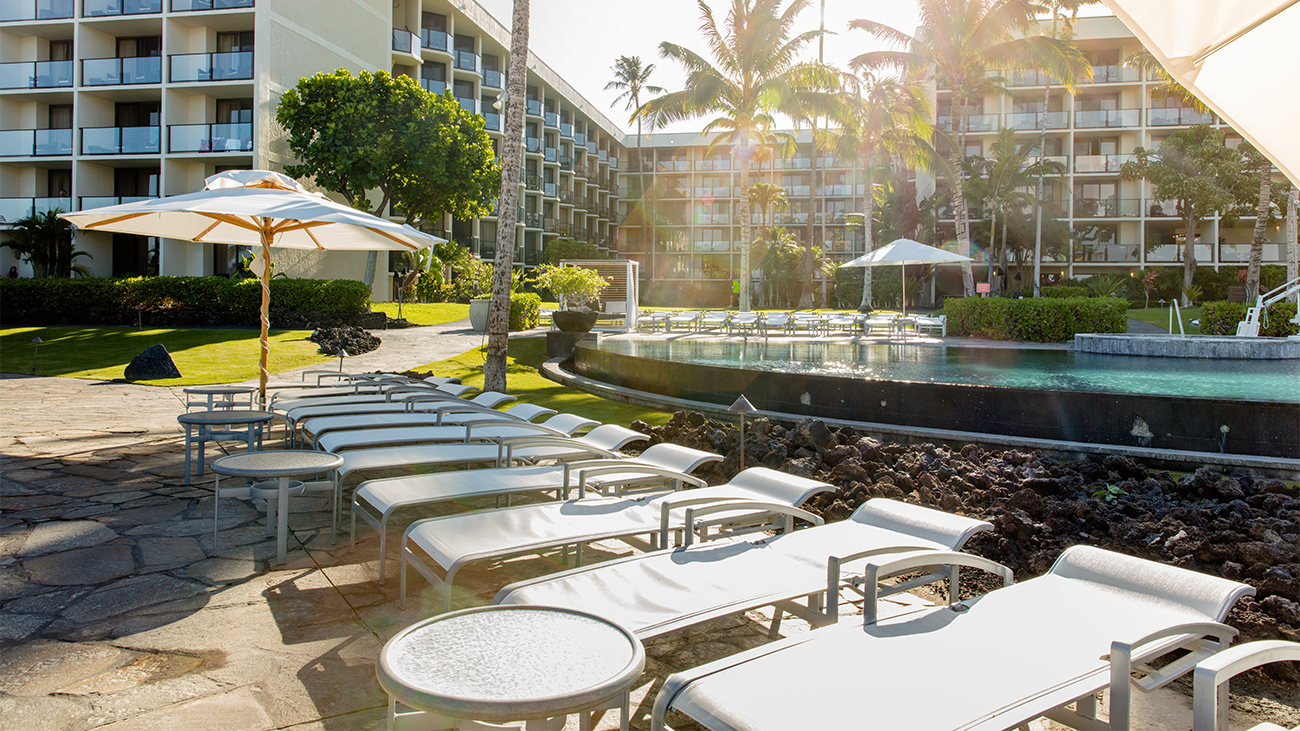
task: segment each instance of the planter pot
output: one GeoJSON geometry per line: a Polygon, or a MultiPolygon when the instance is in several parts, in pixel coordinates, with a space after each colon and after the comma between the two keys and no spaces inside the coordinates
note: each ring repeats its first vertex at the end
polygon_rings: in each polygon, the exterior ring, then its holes
{"type": "Polygon", "coordinates": [[[553,321],[558,330],[565,332],[589,332],[596,324],[599,313],[595,312],[565,311],[556,311],[553,315],[553,321]]]}
{"type": "Polygon", "coordinates": [[[470,302],[469,317],[471,326],[475,331],[486,331],[488,324],[491,300],[489,299],[472,299],[470,302]]]}

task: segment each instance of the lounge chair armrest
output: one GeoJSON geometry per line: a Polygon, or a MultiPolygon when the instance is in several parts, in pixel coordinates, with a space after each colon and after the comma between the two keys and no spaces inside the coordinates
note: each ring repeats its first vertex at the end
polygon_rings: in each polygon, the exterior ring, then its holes
{"type": "MultiPolygon", "coordinates": [[[[1004,565],[976,555],[953,551],[927,551],[907,554],[891,561],[879,563],[872,562],[865,567],[861,581],[865,599],[864,608],[864,626],[875,621],[878,616],[879,580],[911,570],[933,566],[946,566],[955,570],[949,576],[955,574],[956,567],[965,566],[981,569],[1000,576],[1007,587],[1014,582],[1014,572],[1004,565]]],[[[954,604],[958,597],[955,578],[951,580],[949,602],[954,604]]],[[[852,557],[840,557],[841,564],[852,557]]]]}
{"type": "Polygon", "coordinates": [[[740,497],[726,497],[716,496],[694,497],[689,493],[684,493],[682,497],[671,497],[663,501],[661,505],[660,538],[660,546],[667,546],[670,533],[672,529],[671,522],[671,512],[675,509],[691,505],[700,505],[712,503],[727,503],[738,509],[742,508],[745,504],[755,501],[740,497]]]}
{"type": "Polygon", "coordinates": [[[1226,682],[1244,671],[1274,662],[1295,661],[1300,662],[1300,643],[1277,640],[1265,640],[1243,644],[1223,650],[1198,663],[1193,675],[1193,728],[1217,731],[1228,731],[1227,715],[1228,707],[1226,696],[1226,682]]]}
{"type": "Polygon", "coordinates": [[[434,397],[419,395],[405,400],[407,412],[412,413],[418,412],[433,413],[438,416],[437,425],[442,425],[443,418],[446,414],[457,413],[468,413],[483,414],[493,410],[471,403],[448,403],[448,399],[444,397],[434,397]],[[439,405],[430,408],[423,408],[416,406],[423,403],[434,403],[439,405]]]}
{"type": "MultiPolygon", "coordinates": [[[[838,601],[834,601],[843,583],[843,572],[844,566],[854,561],[892,554],[918,551],[933,552],[933,546],[913,546],[901,545],[875,548],[843,556],[830,556],[827,562],[827,611],[828,619],[831,624],[838,622],[838,601]]],[[[895,587],[885,592],[876,594],[879,597],[903,591],[918,584],[906,581],[904,586],[895,587]]]]}
{"type": "Polygon", "coordinates": [[[805,510],[781,503],[756,501],[738,501],[686,508],[684,542],[686,546],[692,545],[694,537],[698,535],[702,542],[756,531],[760,529],[750,522],[740,529],[726,527],[737,523],[736,511],[740,510],[747,516],[756,517],[769,515],[782,516],[782,531],[787,532],[793,530],[794,519],[799,518],[817,525],[824,525],[824,518],[805,510]],[[697,520],[702,516],[714,513],[729,513],[729,516],[706,521],[697,520]],[[711,536],[708,532],[709,528],[717,527],[719,531],[711,536]]]}
{"type": "MultiPolygon", "coordinates": [[[[567,434],[540,424],[526,422],[518,423],[503,424],[501,419],[482,419],[472,420],[464,422],[465,430],[465,442],[467,443],[475,440],[475,429],[506,426],[536,432],[536,436],[544,436],[564,438],[568,438],[567,434]]],[[[521,435],[513,438],[532,438],[532,435],[521,435]]],[[[505,438],[486,438],[502,442],[505,438]]],[[[485,439],[480,436],[480,440],[485,439]]]]}
{"type": "Polygon", "coordinates": [[[424,386],[404,386],[406,385],[387,389],[385,392],[385,402],[392,402],[394,395],[409,393],[422,394],[429,394],[434,393],[434,390],[424,386]]]}
{"type": "MultiPolygon", "coordinates": [[[[604,474],[624,474],[631,473],[649,476],[662,476],[673,480],[675,484],[675,490],[680,490],[684,484],[688,483],[696,487],[704,487],[708,485],[705,480],[665,468],[649,465],[624,464],[618,465],[611,465],[591,467],[580,467],[575,470],[578,474],[578,498],[582,500],[586,495],[588,478],[604,474]]],[[[566,473],[565,492],[566,498],[569,486],[568,475],[566,473]]]]}
{"type": "Polygon", "coordinates": [[[1112,728],[1129,728],[1131,684],[1136,684],[1144,691],[1154,690],[1190,671],[1198,663],[1228,646],[1238,630],[1221,623],[1208,621],[1187,623],[1167,627],[1131,642],[1113,641],[1109,655],[1110,671],[1110,723],[1112,728]],[[1133,666],[1180,648],[1192,649],[1189,653],[1138,681],[1133,681],[1131,677],[1133,666]],[[1213,637],[1215,641],[1204,641],[1206,637],[1213,637]],[[1172,642],[1167,638],[1179,638],[1172,642]]]}
{"type": "Polygon", "coordinates": [[[520,436],[500,439],[499,444],[498,466],[507,466],[513,463],[513,454],[515,450],[527,447],[556,447],[585,452],[594,456],[612,459],[618,457],[616,453],[574,440],[566,437],[544,436],[520,436]]]}

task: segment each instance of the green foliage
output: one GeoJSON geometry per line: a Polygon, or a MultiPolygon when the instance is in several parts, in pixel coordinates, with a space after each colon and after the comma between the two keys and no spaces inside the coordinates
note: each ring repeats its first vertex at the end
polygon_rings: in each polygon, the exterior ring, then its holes
{"type": "Polygon", "coordinates": [[[492,213],[492,200],[500,191],[500,172],[482,117],[466,112],[448,91],[439,97],[423,90],[410,77],[363,71],[356,78],[345,69],[304,78],[282,96],[276,119],[288,133],[290,150],[301,164],[286,166],[286,172],[295,177],[314,180],[320,187],[341,193],[352,205],[382,215],[391,202],[409,221],[440,220],[446,213],[461,221],[492,213]],[[373,203],[366,198],[369,190],[378,190],[383,198],[373,203]]]}
{"type": "MultiPolygon", "coordinates": [[[[228,312],[259,311],[261,299],[261,283],[254,279],[228,279],[220,277],[184,277],[163,276],[113,279],[0,279],[0,300],[7,309],[75,312],[88,310],[157,309],[177,309],[228,312]]],[[[363,283],[352,280],[276,279],[270,282],[272,306],[301,311],[337,313],[367,311],[369,303],[369,290],[363,283]]]]}
{"type": "Polygon", "coordinates": [[[1095,275],[1084,280],[1084,284],[1090,295],[1094,297],[1119,297],[1126,296],[1129,288],[1129,278],[1119,274],[1107,274],[1105,275],[1095,275]]]}
{"type": "Polygon", "coordinates": [[[414,286],[415,299],[422,303],[428,303],[439,302],[443,296],[443,280],[440,266],[421,273],[414,286]]]}
{"type": "Polygon", "coordinates": [[[563,309],[569,309],[588,299],[596,296],[609,284],[609,280],[594,270],[576,266],[560,266],[545,264],[536,269],[532,283],[537,287],[548,291],[555,296],[563,309]]]}
{"type": "Polygon", "coordinates": [[[452,265],[453,276],[451,285],[445,288],[445,299],[457,302],[466,303],[473,299],[483,298],[491,293],[493,271],[490,264],[467,256],[452,265]]]}
{"type": "MultiPolygon", "coordinates": [[[[1225,301],[1204,302],[1201,308],[1201,330],[1202,334],[1225,335],[1235,335],[1237,324],[1245,320],[1247,304],[1225,301]]],[[[1296,304],[1289,302],[1278,302],[1268,307],[1261,319],[1260,335],[1272,337],[1285,337],[1300,334],[1300,328],[1289,321],[1296,316],[1296,304]]]]}
{"type": "Polygon", "coordinates": [[[516,293],[511,295],[509,318],[509,329],[512,331],[527,330],[537,326],[540,318],[541,299],[536,293],[516,293]]]}
{"type": "Polygon", "coordinates": [[[1119,497],[1127,496],[1129,493],[1116,485],[1112,484],[1108,484],[1103,488],[1092,493],[1093,497],[1104,501],[1109,504],[1115,503],[1119,497]]]}
{"type": "Polygon", "coordinates": [[[558,266],[562,260],[599,260],[610,259],[609,255],[600,251],[596,245],[584,240],[562,237],[549,241],[546,245],[546,264],[558,266]]]}
{"type": "Polygon", "coordinates": [[[0,242],[0,246],[11,248],[20,260],[28,262],[37,278],[55,277],[90,276],[90,271],[83,265],[73,263],[79,257],[93,258],[89,252],[76,250],[73,240],[73,227],[68,221],[59,217],[62,210],[56,208],[43,213],[34,212],[10,223],[7,240],[0,242]]]}
{"type": "Polygon", "coordinates": [[[1077,286],[1061,286],[1050,286],[1041,288],[1040,293],[1042,297],[1059,299],[1064,298],[1070,298],[1089,297],[1090,293],[1087,287],[1077,286]]]}
{"type": "Polygon", "coordinates": [[[948,317],[949,331],[952,335],[981,337],[996,340],[1008,340],[1032,342],[1065,342],[1078,333],[1122,333],[1127,331],[1128,301],[1114,297],[1094,298],[1038,298],[1022,299],[965,297],[945,300],[944,312],[948,317]]]}
{"type": "Polygon", "coordinates": [[[1202,288],[1193,282],[1192,284],[1185,284],[1181,289],[1181,294],[1184,301],[1195,305],[1202,295],[1202,288]]]}

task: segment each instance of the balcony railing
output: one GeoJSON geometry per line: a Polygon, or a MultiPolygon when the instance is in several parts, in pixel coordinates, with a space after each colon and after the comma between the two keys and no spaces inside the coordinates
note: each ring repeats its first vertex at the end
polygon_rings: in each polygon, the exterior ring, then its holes
{"type": "MultiPolygon", "coordinates": [[[[1019,130],[1041,130],[1042,113],[1038,112],[1023,112],[1021,113],[1010,113],[1006,115],[1006,126],[1019,130]]],[[[1063,111],[1047,113],[1047,124],[1046,129],[1065,129],[1069,127],[1069,113],[1063,111]]]]}
{"type": "Polygon", "coordinates": [[[10,225],[18,220],[34,213],[43,215],[56,209],[65,212],[71,211],[71,199],[56,197],[28,197],[26,198],[0,198],[0,218],[3,218],[5,223],[0,225],[10,225]]]}
{"type": "Polygon", "coordinates": [[[492,69],[484,69],[482,85],[486,87],[499,89],[503,87],[504,78],[502,72],[492,69]]]}
{"type": "Polygon", "coordinates": [[[831,197],[845,197],[855,195],[855,186],[852,184],[831,184],[821,186],[821,190],[820,195],[831,197]]]}
{"type": "Polygon", "coordinates": [[[546,182],[542,184],[542,192],[545,197],[556,198],[559,191],[557,183],[553,182],[546,182]]]}
{"type": "Polygon", "coordinates": [[[478,55],[471,51],[457,50],[454,53],[454,65],[456,69],[474,72],[478,72],[480,60],[478,55]]]}
{"type": "Polygon", "coordinates": [[[596,155],[598,148],[597,144],[594,140],[588,139],[585,148],[589,154],[596,155]]]}
{"type": "Polygon", "coordinates": [[[1137,217],[1141,215],[1142,199],[1096,198],[1083,198],[1075,197],[1073,216],[1077,218],[1096,218],[1137,217]]]}
{"type": "Polygon", "coordinates": [[[696,198],[708,196],[715,198],[730,198],[732,194],[730,186],[696,186],[694,190],[696,198]]]}
{"type": "Polygon", "coordinates": [[[1037,70],[1015,70],[1007,73],[1006,76],[1010,86],[1039,86],[1058,83],[1049,75],[1037,70]]]}
{"type": "Polygon", "coordinates": [[[73,86],[73,60],[65,61],[49,61],[0,63],[0,89],[23,89],[60,88],[73,86]]]}
{"type": "Polygon", "coordinates": [[[479,114],[479,99],[457,97],[456,100],[469,114],[479,114]]]}
{"type": "Polygon", "coordinates": [[[161,127],[156,126],[143,126],[139,127],[115,127],[81,128],[81,155],[152,154],[158,154],[160,150],[161,127]]]}
{"type": "Polygon", "coordinates": [[[1149,126],[1174,126],[1206,124],[1213,122],[1214,118],[1213,114],[1189,108],[1154,108],[1147,110],[1149,126]]]}
{"type": "Polygon", "coordinates": [[[440,95],[447,90],[447,85],[445,81],[421,78],[419,81],[419,86],[429,92],[440,95]]]}
{"type": "Polygon", "coordinates": [[[18,21],[60,19],[71,19],[74,15],[74,0],[0,0],[0,21],[18,21]]]}
{"type": "Polygon", "coordinates": [[[234,124],[206,124],[168,125],[168,149],[169,153],[202,152],[224,153],[233,152],[247,152],[253,149],[252,123],[236,123],[234,124]]]}
{"type": "Polygon", "coordinates": [[[573,130],[573,126],[571,123],[561,122],[559,126],[561,137],[568,138],[573,138],[574,135],[573,130]]]}
{"type": "Polygon", "coordinates": [[[84,196],[79,198],[79,206],[82,211],[115,205],[129,203],[134,203],[154,199],[158,196],[84,196]]]}
{"type": "Polygon", "coordinates": [[[243,80],[253,79],[254,60],[253,51],[240,51],[238,52],[183,54],[169,56],[170,68],[168,78],[170,82],[197,82],[243,80]]]}
{"type": "Polygon", "coordinates": [[[787,197],[808,197],[810,194],[811,186],[807,185],[784,185],[781,186],[786,193],[787,197]]]}
{"type": "Polygon", "coordinates": [[[559,128],[558,113],[552,111],[544,111],[544,125],[553,128],[559,128]]]}
{"type": "Polygon", "coordinates": [[[1090,83],[1096,84],[1104,83],[1137,82],[1141,80],[1141,73],[1137,70],[1123,65],[1108,65],[1106,66],[1093,66],[1093,76],[1090,83]]]}
{"type": "Polygon", "coordinates": [[[483,115],[485,122],[485,129],[493,131],[500,131],[501,127],[501,121],[500,114],[495,112],[489,112],[485,111],[483,115]]]}
{"type": "Polygon", "coordinates": [[[160,84],[162,77],[162,57],[131,57],[122,58],[86,59],[82,61],[82,85],[89,86],[131,85],[146,84],[160,84]]]}
{"type": "Polygon", "coordinates": [[[162,0],[83,0],[82,17],[94,17],[162,13],[162,0]]]}
{"type": "Polygon", "coordinates": [[[811,168],[811,157],[801,156],[787,158],[776,158],[773,162],[774,169],[805,170],[811,168]]]}
{"type": "Polygon", "coordinates": [[[525,140],[525,150],[530,153],[540,154],[542,150],[542,140],[539,138],[527,137],[525,140]]]}
{"type": "Polygon", "coordinates": [[[695,170],[700,171],[727,171],[731,170],[731,161],[728,159],[705,159],[695,161],[695,170]]]}
{"type": "Polygon", "coordinates": [[[1152,199],[1146,199],[1144,205],[1145,214],[1149,217],[1181,217],[1176,201],[1163,201],[1152,199]]]}
{"type": "Polygon", "coordinates": [[[405,29],[393,29],[392,34],[392,50],[409,54],[413,54],[419,42],[415,34],[405,29]]]}
{"type": "Polygon", "coordinates": [[[543,152],[545,162],[558,162],[558,149],[553,147],[546,147],[543,152]]]}
{"type": "MultiPolygon", "coordinates": [[[[964,116],[963,121],[964,132],[991,132],[997,129],[999,122],[999,115],[993,114],[973,114],[964,116]]],[[[950,130],[953,125],[952,116],[939,116],[938,123],[942,129],[950,130]]]]}
{"type": "Polygon", "coordinates": [[[524,182],[526,190],[535,191],[541,191],[541,178],[536,175],[525,175],[524,182]]]}
{"type": "Polygon", "coordinates": [[[1117,173],[1124,163],[1132,159],[1132,154],[1113,154],[1109,155],[1075,155],[1074,172],[1079,173],[1117,173]]]}
{"type": "Polygon", "coordinates": [[[171,0],[171,12],[206,11],[254,7],[254,0],[171,0]]]}
{"type": "Polygon", "coordinates": [[[71,155],[73,151],[73,134],[71,129],[40,129],[36,130],[16,130],[0,131],[0,156],[7,157],[51,156],[71,155]]]}
{"type": "Polygon", "coordinates": [[[1141,126],[1141,109],[1118,109],[1116,110],[1075,110],[1075,125],[1076,129],[1095,128],[1124,128],[1141,126]]]}
{"type": "Polygon", "coordinates": [[[427,28],[422,28],[420,34],[420,43],[421,47],[437,51],[446,52],[449,47],[449,38],[447,33],[443,31],[427,28]]]}
{"type": "Polygon", "coordinates": [[[558,163],[561,170],[570,171],[573,169],[573,157],[568,155],[561,155],[558,159],[558,163]]]}
{"type": "Polygon", "coordinates": [[[731,217],[729,213],[718,213],[706,214],[697,214],[695,217],[695,224],[700,225],[730,225],[731,221],[731,217]]]}
{"type": "Polygon", "coordinates": [[[541,117],[543,113],[542,101],[538,100],[532,99],[526,99],[526,113],[529,115],[541,117]]]}
{"type": "Polygon", "coordinates": [[[586,142],[586,137],[585,133],[575,131],[573,136],[575,147],[581,147],[585,148],[586,142]]]}

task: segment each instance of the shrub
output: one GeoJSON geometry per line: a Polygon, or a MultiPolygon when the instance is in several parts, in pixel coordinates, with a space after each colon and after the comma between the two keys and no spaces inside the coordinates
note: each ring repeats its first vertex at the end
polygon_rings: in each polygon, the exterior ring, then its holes
{"type": "Polygon", "coordinates": [[[514,331],[531,329],[537,326],[540,318],[541,298],[535,293],[516,293],[511,296],[509,318],[509,330],[514,331]]]}
{"type": "Polygon", "coordinates": [[[562,260],[603,260],[612,258],[607,254],[600,251],[595,244],[586,241],[564,237],[560,237],[547,243],[545,249],[546,263],[558,266],[562,260]]]}
{"type": "Polygon", "coordinates": [[[1091,295],[1086,287],[1081,286],[1052,286],[1039,288],[1042,297],[1058,299],[1065,298],[1087,297],[1091,295]]]}
{"type": "MultiPolygon", "coordinates": [[[[225,312],[256,311],[260,309],[261,283],[254,279],[228,279],[220,277],[183,277],[161,276],[113,279],[90,278],[73,280],[35,279],[0,280],[0,298],[7,309],[74,312],[92,310],[127,310],[139,307],[148,310],[173,309],[225,312]]],[[[272,306],[303,312],[341,313],[368,311],[369,289],[362,282],[350,280],[275,279],[270,282],[272,306]]]]}
{"type": "Polygon", "coordinates": [[[448,299],[461,303],[467,303],[472,299],[488,297],[491,292],[493,273],[493,266],[486,262],[470,258],[464,258],[453,264],[453,275],[451,285],[444,290],[447,294],[448,299]]]}
{"type": "MultiPolygon", "coordinates": [[[[1205,302],[1201,308],[1201,334],[1226,335],[1235,335],[1237,325],[1246,318],[1247,304],[1227,301],[1205,302]]],[[[1289,321],[1296,316],[1296,303],[1280,302],[1270,306],[1261,319],[1260,335],[1272,337],[1283,337],[1300,334],[1300,328],[1289,321]]]]}
{"type": "Polygon", "coordinates": [[[953,335],[982,337],[997,340],[1010,340],[1034,342],[1065,342],[1078,333],[1121,333],[1127,331],[1127,301],[1115,297],[1095,298],[1045,298],[1017,300],[1004,298],[962,298],[945,300],[944,314],[948,316],[949,332],[953,335]]]}

